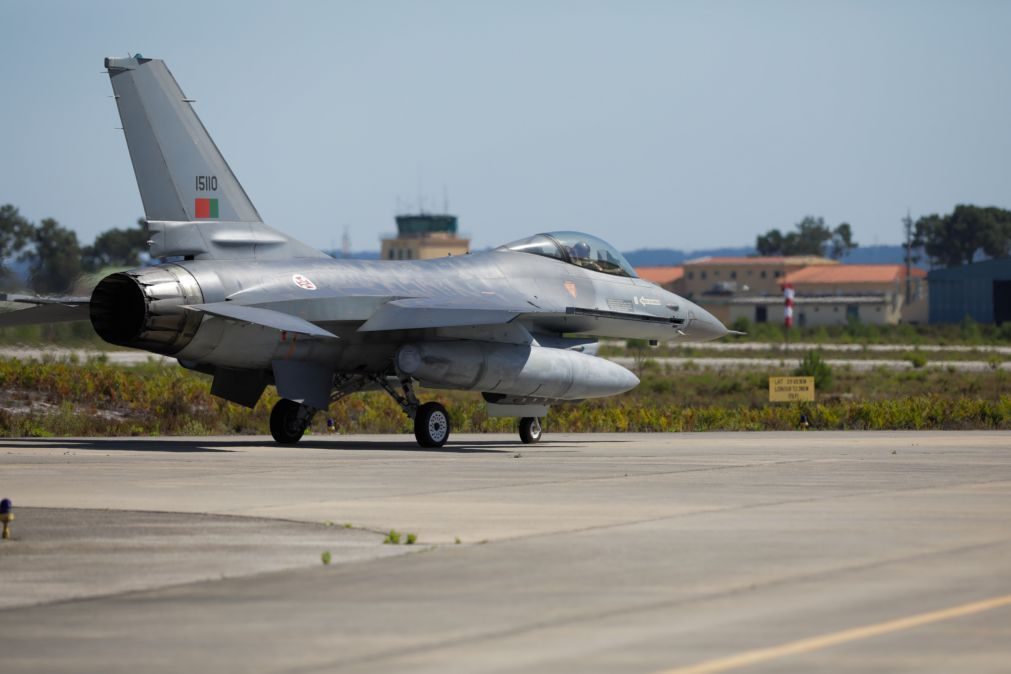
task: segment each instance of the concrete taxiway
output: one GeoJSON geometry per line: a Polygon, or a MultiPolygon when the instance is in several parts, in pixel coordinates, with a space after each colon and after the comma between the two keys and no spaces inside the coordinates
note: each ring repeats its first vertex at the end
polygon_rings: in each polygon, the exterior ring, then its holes
{"type": "Polygon", "coordinates": [[[1011,651],[1011,433],[838,433],[548,435],[541,446],[521,446],[510,436],[454,436],[453,447],[420,451],[407,436],[312,437],[296,448],[280,448],[263,438],[43,439],[0,441],[0,494],[15,501],[14,539],[0,543],[0,670],[5,672],[274,671],[437,672],[1008,671],[1011,651]],[[390,528],[419,536],[414,546],[382,544],[390,528]]]}

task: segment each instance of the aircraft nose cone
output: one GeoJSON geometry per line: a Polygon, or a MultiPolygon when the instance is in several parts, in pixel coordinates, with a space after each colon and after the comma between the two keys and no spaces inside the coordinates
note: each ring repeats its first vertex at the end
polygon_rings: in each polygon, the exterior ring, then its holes
{"type": "Polygon", "coordinates": [[[718,319],[709,312],[695,304],[693,311],[695,318],[688,331],[688,336],[691,341],[710,341],[722,337],[730,332],[718,319]]]}

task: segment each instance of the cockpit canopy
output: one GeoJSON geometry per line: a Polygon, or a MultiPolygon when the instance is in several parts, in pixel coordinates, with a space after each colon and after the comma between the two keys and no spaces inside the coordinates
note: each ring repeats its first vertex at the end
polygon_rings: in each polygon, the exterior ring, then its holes
{"type": "Polygon", "coordinates": [[[569,231],[561,231],[539,234],[502,246],[503,249],[534,254],[556,259],[591,270],[618,276],[637,278],[635,271],[619,252],[609,244],[591,235],[569,231]]]}

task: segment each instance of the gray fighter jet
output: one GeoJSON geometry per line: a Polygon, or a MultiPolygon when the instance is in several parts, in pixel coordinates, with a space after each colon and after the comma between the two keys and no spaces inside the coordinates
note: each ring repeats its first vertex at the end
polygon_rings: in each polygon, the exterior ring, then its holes
{"type": "Polygon", "coordinates": [[[541,436],[540,422],[551,404],[621,394],[640,383],[631,371],[595,355],[597,337],[700,341],[721,337],[729,331],[704,308],[637,277],[632,267],[612,246],[590,235],[569,231],[540,234],[485,252],[425,261],[339,261],[265,224],[162,60],[137,57],[105,59],[150,230],[150,255],[162,263],[110,275],[98,284],[90,298],[7,297],[38,306],[1,315],[0,325],[89,319],[97,333],[109,343],[174,356],[183,367],[213,376],[212,393],[241,405],[254,406],[267,385],[274,384],[281,398],[269,417],[272,435],[278,443],[298,442],[314,414],[347,394],[370,389],[384,389],[413,421],[417,440],[423,447],[442,447],[451,432],[450,414],[439,402],[419,402],[413,386],[481,392],[492,416],[519,417],[521,440],[535,443],[541,436]]]}

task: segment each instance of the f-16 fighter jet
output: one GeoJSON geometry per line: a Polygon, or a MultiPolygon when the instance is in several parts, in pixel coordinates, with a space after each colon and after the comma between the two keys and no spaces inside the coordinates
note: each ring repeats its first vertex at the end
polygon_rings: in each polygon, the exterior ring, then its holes
{"type": "Polygon", "coordinates": [[[698,305],[641,279],[613,247],[593,236],[568,230],[538,234],[489,251],[433,260],[377,261],[337,260],[265,224],[163,61],[138,56],[105,59],[150,230],[150,255],[158,264],[106,276],[88,298],[8,297],[38,306],[0,316],[0,325],[89,319],[98,335],[112,344],[173,356],[183,367],[212,376],[211,393],[242,405],[255,406],[267,385],[275,385],[281,398],[270,414],[271,433],[278,443],[297,443],[315,414],[346,395],[369,389],[386,391],[413,421],[416,439],[422,447],[441,447],[451,435],[451,416],[441,403],[418,401],[414,386],[481,392],[492,415],[518,417],[523,442],[537,442],[550,404],[621,394],[640,383],[633,372],[595,355],[595,337],[706,341],[729,333],[721,323],[698,305]]]}

